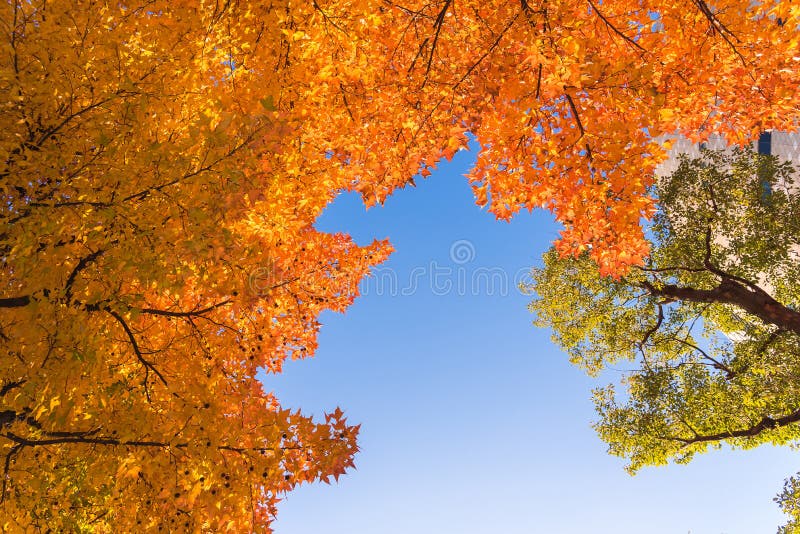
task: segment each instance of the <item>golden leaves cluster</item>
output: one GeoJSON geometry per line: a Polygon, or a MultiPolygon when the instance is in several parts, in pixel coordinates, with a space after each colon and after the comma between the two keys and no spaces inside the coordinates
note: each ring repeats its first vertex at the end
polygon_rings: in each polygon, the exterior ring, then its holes
{"type": "Polygon", "coordinates": [[[352,464],[357,431],[338,411],[321,422],[281,407],[256,378],[260,369],[279,371],[285,358],[310,356],[316,347],[317,317],[323,309],[342,311],[355,297],[359,280],[390,251],[384,242],[359,248],[348,236],[320,233],[312,225],[318,214],[346,184],[305,164],[294,113],[279,110],[290,41],[276,6],[173,2],[115,5],[102,2],[15,2],[3,7],[2,120],[2,194],[0,336],[2,340],[0,463],[2,470],[0,529],[9,532],[43,529],[141,532],[146,530],[267,531],[280,495],[299,483],[336,477],[352,464]]]}

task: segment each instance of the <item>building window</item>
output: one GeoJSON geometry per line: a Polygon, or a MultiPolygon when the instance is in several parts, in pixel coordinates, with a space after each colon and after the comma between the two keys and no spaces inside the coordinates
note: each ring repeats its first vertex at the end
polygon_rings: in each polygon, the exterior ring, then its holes
{"type": "Polygon", "coordinates": [[[771,153],[772,136],[772,132],[769,131],[761,133],[757,145],[757,150],[759,154],[763,154],[770,155],[771,153]]]}

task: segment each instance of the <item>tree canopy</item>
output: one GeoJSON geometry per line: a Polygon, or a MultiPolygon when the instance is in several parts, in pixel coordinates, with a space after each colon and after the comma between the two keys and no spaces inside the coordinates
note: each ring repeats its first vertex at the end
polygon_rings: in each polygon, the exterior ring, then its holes
{"type": "Polygon", "coordinates": [[[391,251],[386,241],[359,247],[346,235],[317,232],[313,221],[340,191],[360,191],[368,205],[380,201],[465,145],[470,132],[483,146],[471,179],[478,202],[503,219],[522,209],[546,206],[565,224],[561,252],[587,251],[606,273],[621,273],[648,252],[638,221],[653,210],[646,191],[662,149],[652,140],[664,132],[718,131],[743,138],[763,128],[790,128],[798,116],[797,27],[800,9],[789,2],[755,4],[746,0],[622,2],[411,2],[160,1],[128,2],[11,0],[2,5],[0,151],[0,344],[0,523],[4,530],[268,530],[279,496],[299,483],[336,477],[352,464],[357,430],[338,410],[319,421],[284,409],[256,378],[259,368],[278,373],[284,359],[313,355],[321,310],[343,311],[356,295],[358,281],[391,251]]]}
{"type": "MultiPolygon", "coordinates": [[[[677,171],[655,185],[659,206],[651,227],[653,244],[648,261],[618,280],[600,276],[586,257],[561,259],[551,250],[543,268],[535,270],[532,289],[539,295],[531,304],[539,325],[553,328],[555,341],[567,350],[573,361],[594,376],[609,368],[623,368],[622,392],[612,384],[594,391],[599,420],[594,424],[601,438],[609,444],[609,453],[627,458],[631,473],[645,466],[689,461],[694,455],[726,443],[732,447],[751,448],[764,443],[789,444],[800,438],[800,362],[800,292],[797,285],[800,266],[800,190],[797,172],[787,163],[748,150],[734,153],[705,152],[700,159],[682,161],[677,171]]],[[[790,480],[783,502],[788,503],[793,486],[790,480]]]]}
{"type": "MultiPolygon", "coordinates": [[[[588,251],[604,273],[613,274],[641,261],[648,250],[638,222],[651,213],[652,203],[646,192],[664,151],[655,138],[678,131],[699,141],[713,131],[740,145],[766,129],[795,130],[798,116],[799,7],[789,2],[675,0],[597,2],[589,0],[499,2],[442,0],[406,3],[384,2],[365,8],[356,3],[330,3],[321,7],[339,29],[330,29],[337,39],[353,39],[358,45],[334,56],[335,62],[311,48],[323,87],[342,93],[323,113],[326,118],[333,112],[341,121],[327,134],[334,157],[361,167],[359,188],[369,201],[380,201],[421,167],[423,176],[437,160],[466,145],[465,133],[472,133],[482,148],[469,175],[478,202],[505,220],[521,209],[549,208],[565,227],[557,245],[562,254],[588,251]],[[346,54],[355,54],[357,67],[346,54]],[[341,114],[342,106],[353,114],[341,114]]],[[[303,46],[318,47],[310,35],[303,46]]]]}
{"type": "Polygon", "coordinates": [[[145,531],[149,529],[259,531],[267,528],[279,495],[301,482],[336,477],[352,464],[357,430],[337,411],[318,421],[281,407],[256,379],[257,369],[278,372],[284,359],[313,354],[321,309],[343,310],[353,299],[358,280],[389,251],[385,242],[358,248],[348,236],[317,233],[312,221],[344,183],[300,162],[290,117],[275,107],[282,91],[292,87],[274,67],[284,60],[287,46],[279,12],[267,5],[196,5],[192,3],[12,2],[3,6],[2,220],[0,254],[2,260],[0,418],[0,529],[9,533],[35,528],[56,531],[145,531]]]}

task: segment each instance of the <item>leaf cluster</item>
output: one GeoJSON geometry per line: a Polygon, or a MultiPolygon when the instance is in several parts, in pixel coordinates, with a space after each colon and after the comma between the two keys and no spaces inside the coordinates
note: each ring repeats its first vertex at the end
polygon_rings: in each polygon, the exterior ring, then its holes
{"type": "Polygon", "coordinates": [[[601,276],[586,255],[578,258],[562,257],[553,249],[546,254],[543,268],[536,269],[530,290],[537,294],[530,306],[539,326],[552,328],[554,340],[567,351],[574,362],[595,376],[603,371],[622,371],[621,390],[613,384],[595,390],[595,402],[599,418],[594,426],[612,454],[628,458],[631,473],[645,466],[688,461],[696,454],[725,444],[746,449],[765,443],[790,444],[800,439],[800,389],[800,325],[797,257],[800,252],[800,194],[796,168],[746,149],[724,152],[704,152],[697,160],[684,158],[677,170],[654,185],[659,207],[651,226],[652,248],[647,263],[618,279],[601,276]]]}

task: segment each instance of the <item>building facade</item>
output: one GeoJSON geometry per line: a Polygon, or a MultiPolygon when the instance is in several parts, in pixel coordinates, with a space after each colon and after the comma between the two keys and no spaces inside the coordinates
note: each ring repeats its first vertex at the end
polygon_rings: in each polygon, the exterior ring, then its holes
{"type": "MultiPolygon", "coordinates": [[[[783,161],[788,161],[800,168],[800,133],[793,133],[768,131],[762,134],[753,144],[753,148],[759,153],[775,155],[783,161]]],[[[694,143],[682,136],[670,137],[673,141],[668,158],[656,167],[655,176],[668,176],[676,170],[679,164],[679,155],[684,154],[691,158],[699,157],[701,147],[716,150],[724,150],[729,146],[723,137],[716,135],[712,135],[707,142],[700,144],[694,143]]]]}

